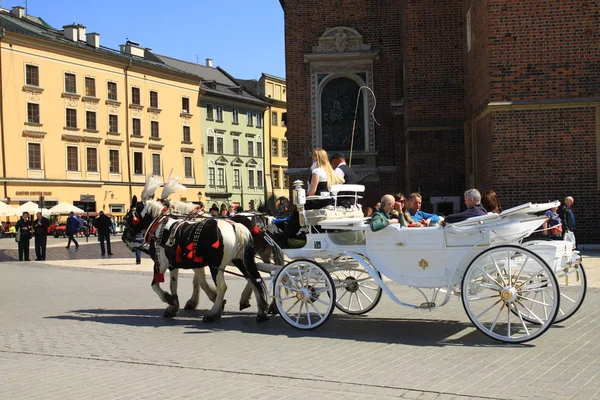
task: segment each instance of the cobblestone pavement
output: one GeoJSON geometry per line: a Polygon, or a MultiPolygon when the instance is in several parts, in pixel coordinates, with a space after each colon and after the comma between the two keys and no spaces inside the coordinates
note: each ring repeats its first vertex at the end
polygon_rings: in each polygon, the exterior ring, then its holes
{"type": "MultiPolygon", "coordinates": [[[[384,398],[455,399],[474,398],[497,399],[591,399],[600,397],[600,288],[590,288],[584,304],[574,317],[552,328],[540,338],[523,345],[505,345],[489,339],[477,331],[468,320],[458,298],[440,309],[429,312],[402,308],[385,298],[369,316],[353,317],[336,312],[326,324],[313,331],[296,331],[277,316],[262,324],[255,323],[254,307],[239,313],[235,306],[243,285],[240,279],[228,278],[228,302],[223,319],[213,324],[203,324],[199,319],[209,304],[205,296],[201,297],[200,311],[182,311],[175,320],[162,318],[164,306],[149,287],[151,276],[148,260],[136,267],[132,254],[115,242],[114,256],[100,259],[98,244],[91,241],[76,251],[50,247],[48,262],[2,262],[3,290],[0,294],[0,370],[0,399],[76,399],[269,398],[303,397],[380,399],[384,398]]],[[[599,257],[591,257],[585,263],[591,282],[600,275],[599,257]]],[[[191,292],[190,274],[182,274],[179,294],[183,303],[191,292]]],[[[391,284],[394,293],[406,293],[406,287],[391,284]]],[[[12,255],[12,250],[0,250],[2,260],[12,255]]]]}

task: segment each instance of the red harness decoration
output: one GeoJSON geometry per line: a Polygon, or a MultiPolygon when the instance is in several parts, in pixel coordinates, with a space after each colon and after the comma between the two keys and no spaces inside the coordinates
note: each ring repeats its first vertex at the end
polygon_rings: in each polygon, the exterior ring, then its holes
{"type": "Polygon", "coordinates": [[[154,275],[154,282],[164,282],[164,274],[162,273],[158,273],[154,275]]]}
{"type": "Polygon", "coordinates": [[[258,227],[258,226],[255,225],[253,228],[252,233],[255,235],[259,233],[260,231],[258,227]]]}
{"type": "Polygon", "coordinates": [[[176,262],[179,263],[183,261],[182,252],[182,250],[181,245],[178,245],[176,249],[176,262]]]}
{"type": "Polygon", "coordinates": [[[192,241],[187,247],[188,252],[187,257],[190,260],[194,258],[194,244],[192,241]]]}
{"type": "Polygon", "coordinates": [[[217,241],[212,244],[212,247],[216,249],[218,249],[220,245],[220,242],[217,238],[217,241]]]}

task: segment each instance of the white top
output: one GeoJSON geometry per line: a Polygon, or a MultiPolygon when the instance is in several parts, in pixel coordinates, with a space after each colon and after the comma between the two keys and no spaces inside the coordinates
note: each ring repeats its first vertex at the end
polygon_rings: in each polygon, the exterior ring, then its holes
{"type": "Polygon", "coordinates": [[[319,181],[317,182],[325,182],[327,181],[327,177],[324,168],[320,167],[316,167],[318,168],[313,169],[312,173],[313,175],[317,175],[319,177],[319,181]]]}
{"type": "Polygon", "coordinates": [[[345,173],[339,168],[342,165],[346,165],[346,163],[345,162],[341,162],[338,166],[338,167],[336,167],[335,171],[338,176],[342,178],[345,178],[345,173]]]}

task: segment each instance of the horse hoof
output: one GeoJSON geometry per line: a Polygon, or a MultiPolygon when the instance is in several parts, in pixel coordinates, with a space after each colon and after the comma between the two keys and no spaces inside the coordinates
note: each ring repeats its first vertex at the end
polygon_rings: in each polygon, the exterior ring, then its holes
{"type": "Polygon", "coordinates": [[[177,312],[169,311],[170,310],[165,310],[163,314],[164,317],[169,318],[174,318],[177,314],[177,312]]]}
{"type": "Polygon", "coordinates": [[[271,303],[268,309],[268,314],[275,315],[279,314],[278,313],[278,310],[274,302],[272,303],[271,303]]]}
{"type": "Polygon", "coordinates": [[[239,306],[239,310],[241,311],[247,308],[251,307],[250,303],[240,303],[239,306]]]}
{"type": "Polygon", "coordinates": [[[193,302],[189,301],[188,301],[185,306],[184,309],[187,310],[195,310],[197,308],[197,304],[193,302]]]}
{"type": "Polygon", "coordinates": [[[203,316],[202,321],[208,323],[215,322],[218,318],[216,316],[212,315],[205,315],[207,316],[203,316]]]}
{"type": "Polygon", "coordinates": [[[256,319],[258,323],[263,322],[269,320],[269,317],[266,315],[257,315],[256,319]]]}

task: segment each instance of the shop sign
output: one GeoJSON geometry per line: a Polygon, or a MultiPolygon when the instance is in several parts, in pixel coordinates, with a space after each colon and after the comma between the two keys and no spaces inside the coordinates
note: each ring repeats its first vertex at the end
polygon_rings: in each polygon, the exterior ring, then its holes
{"type": "Polygon", "coordinates": [[[15,196],[51,196],[52,194],[52,192],[48,191],[17,191],[15,192],[15,196]]]}

